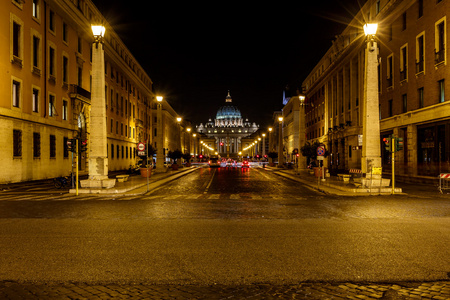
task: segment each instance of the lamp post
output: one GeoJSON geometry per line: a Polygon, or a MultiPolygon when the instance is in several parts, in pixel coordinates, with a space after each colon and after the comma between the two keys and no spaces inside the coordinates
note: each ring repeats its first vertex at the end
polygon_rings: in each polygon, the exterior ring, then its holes
{"type": "Polygon", "coordinates": [[[381,184],[381,166],[380,133],[378,87],[378,51],[377,44],[375,40],[375,36],[377,29],[377,24],[365,24],[364,29],[366,37],[365,66],[365,71],[363,107],[363,140],[362,159],[361,163],[362,167],[362,171],[366,176],[366,182],[370,182],[370,184],[381,184]]]}
{"type": "MultiPolygon", "coordinates": [[[[301,148],[306,142],[306,133],[305,108],[306,104],[305,101],[306,97],[303,95],[299,95],[300,110],[299,127],[299,148],[298,146],[299,154],[301,148]]],[[[300,154],[298,158],[298,167],[301,169],[306,169],[306,157],[300,154]]]]}
{"type": "Polygon", "coordinates": [[[158,96],[156,97],[157,103],[157,143],[156,164],[155,173],[158,173],[165,172],[164,162],[165,158],[164,151],[164,139],[163,135],[162,116],[162,104],[163,98],[162,96],[158,96]]]}
{"type": "Polygon", "coordinates": [[[193,153],[194,159],[195,159],[197,155],[196,152],[196,135],[198,134],[194,133],[192,134],[193,138],[193,153]]]}
{"type": "Polygon", "coordinates": [[[190,134],[191,128],[187,127],[189,128],[186,128],[187,136],[188,141],[186,143],[186,135],[184,135],[185,139],[184,143],[185,145],[185,152],[190,154],[190,147],[191,149],[190,145],[191,141],[190,138],[190,134]]]}
{"type": "Polygon", "coordinates": [[[283,150],[283,142],[282,131],[282,127],[283,117],[281,116],[279,117],[278,118],[279,123],[278,140],[278,167],[282,167],[284,163],[283,150]]]}
{"type": "Polygon", "coordinates": [[[262,133],[262,157],[265,158],[265,138],[266,134],[264,133],[262,133]]]}
{"type": "Polygon", "coordinates": [[[182,119],[181,117],[177,117],[176,120],[178,124],[178,140],[177,147],[182,153],[182,145],[181,136],[182,138],[181,133],[181,123],[182,119]]]}
{"type": "Polygon", "coordinates": [[[94,42],[92,46],[92,82],[91,97],[90,120],[89,155],[89,179],[80,182],[83,188],[112,188],[115,184],[115,179],[108,179],[107,137],[106,111],[105,96],[104,48],[103,39],[105,32],[105,27],[101,25],[91,25],[94,38],[94,42]]]}

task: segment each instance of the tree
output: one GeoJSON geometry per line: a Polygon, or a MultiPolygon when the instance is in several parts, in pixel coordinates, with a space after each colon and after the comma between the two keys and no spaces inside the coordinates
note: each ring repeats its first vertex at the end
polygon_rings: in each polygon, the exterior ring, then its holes
{"type": "Polygon", "coordinates": [[[278,157],[278,153],[276,152],[269,152],[268,155],[269,158],[273,159],[278,157]]]}
{"type": "MultiPolygon", "coordinates": [[[[317,156],[317,148],[323,144],[317,141],[313,142],[315,143],[306,142],[304,146],[301,147],[300,151],[302,155],[302,156],[307,157],[308,161],[309,162],[315,160],[317,156]]],[[[326,157],[330,154],[329,153],[326,149],[324,156],[325,157],[326,157]]]]}
{"type": "Polygon", "coordinates": [[[189,153],[184,153],[182,156],[183,159],[188,163],[190,162],[191,156],[189,153]]]}
{"type": "Polygon", "coordinates": [[[147,156],[149,157],[153,157],[153,154],[154,156],[157,152],[157,150],[150,144],[148,144],[147,151],[147,156]]]}
{"type": "Polygon", "coordinates": [[[177,160],[182,157],[183,154],[182,153],[180,150],[176,149],[177,150],[171,151],[168,152],[168,157],[173,160],[174,160],[174,164],[177,164],[177,160]]]}

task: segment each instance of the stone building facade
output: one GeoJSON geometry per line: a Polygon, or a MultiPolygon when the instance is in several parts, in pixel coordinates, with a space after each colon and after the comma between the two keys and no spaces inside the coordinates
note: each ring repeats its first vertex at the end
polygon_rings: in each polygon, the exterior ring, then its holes
{"type": "MultiPolygon", "coordinates": [[[[17,182],[50,178],[62,175],[68,175],[72,169],[72,153],[68,151],[67,140],[77,136],[82,140],[86,140],[89,148],[91,86],[92,80],[91,47],[94,40],[91,29],[91,24],[104,24],[106,28],[105,41],[105,91],[106,97],[109,170],[121,170],[136,162],[136,143],[152,138],[151,104],[154,99],[151,80],[144,70],[90,0],[5,0],[0,3],[0,115],[1,138],[0,163],[3,169],[0,175],[0,183],[17,182]]],[[[88,170],[88,151],[83,152],[78,166],[82,173],[88,170]]]]}
{"type": "MultiPolygon", "coordinates": [[[[302,87],[307,98],[306,115],[306,136],[309,141],[319,140],[326,145],[331,154],[326,161],[330,170],[337,172],[361,167],[363,112],[363,105],[366,43],[362,25],[366,22],[379,23],[376,37],[378,48],[378,76],[380,119],[380,140],[393,134],[404,139],[404,149],[395,153],[395,169],[399,177],[410,180],[424,180],[450,170],[450,104],[447,94],[449,81],[447,35],[448,27],[447,14],[450,10],[450,3],[446,0],[368,0],[359,12],[339,36],[334,40],[333,44],[304,81],[302,87]]],[[[384,150],[384,145],[380,141],[382,157],[383,172],[387,173],[391,172],[391,155],[384,150]]]]}

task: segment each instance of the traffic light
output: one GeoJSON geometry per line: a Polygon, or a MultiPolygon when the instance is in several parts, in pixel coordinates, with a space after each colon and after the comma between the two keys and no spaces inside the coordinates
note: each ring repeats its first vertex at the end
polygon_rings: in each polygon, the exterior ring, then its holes
{"type": "Polygon", "coordinates": [[[85,140],[81,142],[81,152],[85,152],[87,149],[87,140],[85,140]]]}
{"type": "Polygon", "coordinates": [[[68,139],[67,142],[68,151],[72,152],[76,152],[76,139],[68,139]]]}
{"type": "Polygon", "coordinates": [[[395,138],[395,151],[398,151],[403,150],[404,143],[403,142],[403,138],[395,138]]]}
{"type": "Polygon", "coordinates": [[[387,137],[389,138],[383,138],[383,141],[385,145],[385,150],[389,152],[391,152],[392,147],[391,146],[391,137],[387,137]]]}

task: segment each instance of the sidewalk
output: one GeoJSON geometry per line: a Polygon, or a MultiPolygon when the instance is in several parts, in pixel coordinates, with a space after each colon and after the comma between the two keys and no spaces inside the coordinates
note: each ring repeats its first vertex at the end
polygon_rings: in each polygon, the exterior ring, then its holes
{"type": "MultiPolygon", "coordinates": [[[[154,173],[153,171],[151,175],[148,179],[138,174],[129,175],[128,180],[124,182],[120,182],[116,181],[115,187],[108,189],[85,189],[79,188],[78,193],[81,194],[123,195],[140,195],[144,194],[149,191],[153,190],[166,183],[174,180],[180,177],[188,174],[194,171],[197,167],[192,166],[190,167],[184,167],[177,170],[167,169],[167,171],[163,173],[154,173]]],[[[70,189],[68,192],[73,194],[77,192],[75,189],[70,189]]],[[[115,178],[116,175],[110,175],[109,178],[115,178]]]]}
{"type": "MultiPolygon", "coordinates": [[[[366,188],[350,182],[346,182],[339,180],[337,176],[326,177],[324,182],[317,178],[312,174],[309,174],[309,170],[281,169],[274,167],[265,167],[276,174],[307,185],[312,188],[328,194],[347,196],[387,195],[392,195],[392,187],[378,188],[380,187],[366,188]]],[[[438,181],[436,178],[436,184],[431,185],[419,184],[412,184],[397,182],[395,184],[395,195],[405,195],[412,194],[426,197],[441,196],[448,197],[448,194],[440,194],[437,187],[438,181]]]]}

